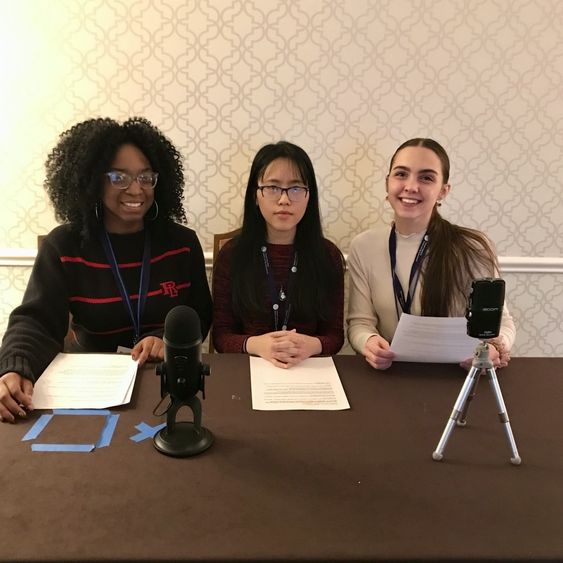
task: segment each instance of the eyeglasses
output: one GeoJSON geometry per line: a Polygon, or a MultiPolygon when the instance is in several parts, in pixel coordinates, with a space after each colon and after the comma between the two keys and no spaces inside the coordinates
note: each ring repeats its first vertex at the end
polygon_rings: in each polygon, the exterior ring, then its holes
{"type": "Polygon", "coordinates": [[[265,186],[258,186],[258,188],[261,192],[264,198],[273,201],[278,201],[284,193],[285,193],[290,201],[295,202],[299,202],[304,200],[308,194],[309,188],[302,186],[292,186],[287,188],[271,185],[267,185],[265,186]]]}
{"type": "Polygon", "coordinates": [[[125,190],[131,185],[134,180],[136,180],[141,188],[146,190],[155,188],[158,178],[158,172],[140,172],[137,176],[133,176],[127,173],[119,171],[111,171],[104,174],[109,178],[111,186],[118,189],[125,190]]]}

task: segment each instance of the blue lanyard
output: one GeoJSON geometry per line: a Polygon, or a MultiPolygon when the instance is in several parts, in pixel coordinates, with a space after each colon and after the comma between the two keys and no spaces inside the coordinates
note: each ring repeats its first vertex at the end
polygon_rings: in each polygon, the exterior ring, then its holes
{"type": "Polygon", "coordinates": [[[397,246],[395,225],[393,225],[389,237],[389,251],[391,263],[391,267],[393,286],[395,298],[395,303],[398,319],[400,316],[399,306],[403,313],[410,314],[412,304],[420,273],[421,266],[425,256],[429,240],[428,234],[424,235],[419,247],[411,268],[409,279],[409,284],[407,298],[405,298],[402,286],[396,272],[396,250],[397,246]]]}
{"type": "Polygon", "coordinates": [[[133,326],[135,334],[133,344],[134,346],[139,339],[140,333],[141,320],[147,298],[150,273],[150,234],[148,229],[145,229],[145,238],[140,277],[136,314],[134,312],[130,297],[125,286],[113,248],[107,230],[102,228],[103,234],[101,240],[105,253],[112,270],[113,275],[121,295],[123,301],[129,313],[133,326]]]}
{"type": "Polygon", "coordinates": [[[282,326],[282,330],[287,330],[291,310],[292,306],[290,296],[293,284],[292,279],[297,271],[298,256],[296,250],[294,253],[293,262],[290,271],[288,282],[287,292],[284,292],[283,287],[276,291],[274,277],[269,262],[266,245],[262,245],[261,249],[265,270],[268,280],[271,297],[274,320],[274,328],[277,332],[278,329],[280,302],[284,304],[285,311],[284,320],[282,326]]]}

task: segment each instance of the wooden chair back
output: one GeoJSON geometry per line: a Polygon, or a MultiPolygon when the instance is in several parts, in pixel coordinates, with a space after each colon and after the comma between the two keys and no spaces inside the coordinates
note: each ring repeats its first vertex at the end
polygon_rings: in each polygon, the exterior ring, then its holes
{"type": "Polygon", "coordinates": [[[240,227],[231,231],[223,233],[218,233],[214,234],[212,263],[214,267],[214,265],[219,252],[226,242],[227,242],[242,232],[240,227]]]}

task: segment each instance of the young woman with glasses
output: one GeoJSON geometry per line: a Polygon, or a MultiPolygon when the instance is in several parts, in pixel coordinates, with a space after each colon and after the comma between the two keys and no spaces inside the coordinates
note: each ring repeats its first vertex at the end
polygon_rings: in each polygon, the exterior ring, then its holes
{"type": "Polygon", "coordinates": [[[115,352],[118,346],[132,348],[132,357],[141,363],[163,359],[163,326],[167,311],[180,304],[194,307],[200,318],[203,337],[207,334],[211,320],[212,308],[202,249],[194,231],[178,223],[186,220],[182,202],[184,181],[181,157],[170,141],[146,119],[132,118],[121,124],[111,119],[98,118],[81,122],[63,133],[47,159],[45,187],[61,224],[49,233],[41,244],[22,303],[11,314],[0,352],[0,418],[10,422],[30,408],[33,384],[57,353],[61,350],[72,314],[73,351],[115,352]]]}
{"type": "Polygon", "coordinates": [[[214,266],[213,285],[214,306],[212,336],[215,347],[219,352],[242,352],[263,357],[279,367],[288,368],[311,356],[336,354],[343,345],[343,280],[344,270],[342,254],[335,245],[324,238],[320,218],[317,184],[312,164],[307,154],[298,146],[284,141],[262,147],[256,155],[252,164],[246,190],[242,232],[223,247],[214,266]]]}
{"type": "MultiPolygon", "coordinates": [[[[452,224],[444,219],[437,210],[450,191],[449,177],[450,165],[448,155],[442,146],[432,139],[416,138],[403,143],[393,155],[386,181],[387,198],[394,212],[393,225],[374,228],[359,235],[352,241],[349,256],[350,289],[348,323],[348,337],[353,349],[365,356],[367,362],[376,369],[386,369],[391,365],[394,357],[390,344],[402,312],[418,315],[444,317],[465,315],[472,279],[498,276],[498,262],[489,241],[482,232],[452,224]]],[[[490,342],[490,355],[495,367],[507,366],[510,349],[515,339],[514,321],[504,306],[499,337],[490,342]]],[[[469,358],[462,364],[467,369],[472,362],[469,358]]]]}

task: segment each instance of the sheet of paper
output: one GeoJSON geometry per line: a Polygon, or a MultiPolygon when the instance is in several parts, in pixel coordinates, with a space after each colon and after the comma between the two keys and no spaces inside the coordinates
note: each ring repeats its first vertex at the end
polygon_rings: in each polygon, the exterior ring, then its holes
{"type": "Polygon", "coordinates": [[[258,410],[341,410],[350,408],[332,357],[310,358],[289,369],[278,368],[268,361],[258,357],[250,357],[250,365],[252,400],[253,409],[258,410]]]}
{"type": "Polygon", "coordinates": [[[467,336],[467,320],[463,317],[430,317],[418,316],[402,313],[395,334],[391,343],[391,349],[396,355],[395,361],[446,363],[458,363],[473,356],[480,340],[467,336]]]}
{"type": "Polygon", "coordinates": [[[132,360],[130,356],[115,354],[68,354],[60,353],[54,359],[35,384],[33,396],[33,403],[36,409],[61,409],[104,408],[129,403],[137,371],[137,362],[132,360]]]}

